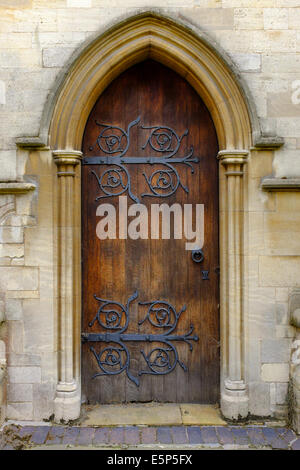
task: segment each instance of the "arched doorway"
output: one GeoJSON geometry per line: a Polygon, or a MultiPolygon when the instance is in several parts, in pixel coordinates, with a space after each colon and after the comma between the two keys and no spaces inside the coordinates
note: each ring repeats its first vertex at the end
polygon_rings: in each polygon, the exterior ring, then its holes
{"type": "Polygon", "coordinates": [[[128,69],[112,82],[96,102],[87,121],[83,138],[82,183],[82,306],[83,316],[82,383],[84,400],[90,403],[143,402],[147,401],[209,403],[219,402],[220,391],[219,384],[219,235],[217,138],[213,122],[204,103],[190,85],[174,71],[152,60],[146,60],[128,69]],[[164,212],[160,220],[157,210],[164,212]],[[128,226],[124,233],[124,221],[128,226]],[[190,238],[188,230],[194,233],[190,238]],[[201,240],[196,240],[201,233],[201,240]]]}
{"type": "Polygon", "coordinates": [[[31,141],[36,145],[43,139],[47,141],[57,168],[55,191],[57,206],[57,347],[58,353],[55,411],[56,419],[75,419],[80,415],[81,393],[81,371],[80,362],[81,340],[81,217],[79,211],[81,196],[81,150],[83,134],[88,117],[98,98],[112,81],[128,68],[149,58],[157,61],[173,70],[186,80],[203,100],[211,116],[216,130],[219,146],[219,183],[220,205],[219,209],[220,285],[220,332],[221,358],[220,377],[221,405],[223,414],[230,419],[237,419],[248,415],[247,362],[247,290],[248,286],[247,243],[247,211],[248,191],[246,165],[251,146],[260,136],[258,120],[247,90],[242,84],[233,64],[223,51],[214,44],[203,32],[196,30],[193,26],[151,11],[142,13],[124,20],[99,34],[98,38],[79,50],[70,65],[69,72],[61,78],[49,99],[49,106],[45,107],[39,140],[35,138],[31,141]]]}

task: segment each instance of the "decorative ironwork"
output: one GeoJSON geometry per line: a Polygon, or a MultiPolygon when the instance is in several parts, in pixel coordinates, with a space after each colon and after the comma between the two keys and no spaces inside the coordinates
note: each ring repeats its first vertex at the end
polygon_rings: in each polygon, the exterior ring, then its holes
{"type": "Polygon", "coordinates": [[[202,270],[202,280],[209,280],[208,274],[209,276],[209,272],[208,270],[204,270],[203,272],[202,270]]]}
{"type": "Polygon", "coordinates": [[[204,255],[202,250],[200,249],[195,249],[197,250],[192,250],[191,257],[192,255],[192,260],[196,263],[201,263],[204,259],[204,255]]]}
{"type": "Polygon", "coordinates": [[[160,375],[165,375],[173,371],[178,363],[186,372],[188,368],[179,358],[177,350],[172,343],[176,341],[182,341],[188,344],[191,352],[193,348],[191,341],[199,341],[198,335],[192,335],[194,328],[191,324],[188,333],[181,335],[171,334],[176,328],[181,315],[186,309],[185,304],[178,313],[174,306],[165,300],[158,300],[138,303],[142,306],[149,305],[145,318],[138,323],[142,325],[146,320],[154,327],[164,329],[163,333],[155,334],[126,334],[130,318],[130,304],[139,297],[137,291],[129,297],[126,306],[116,301],[104,299],[93,295],[100,302],[100,306],[93,320],[88,324],[91,328],[96,322],[107,331],[100,333],[82,333],[83,342],[103,342],[109,345],[97,352],[94,346],[90,347],[100,369],[92,378],[108,375],[116,375],[126,371],[127,377],[139,387],[140,379],[132,375],[130,371],[130,354],[125,342],[138,342],[163,343],[163,345],[154,347],[148,354],[141,350],[142,355],[149,369],[138,371],[138,377],[145,374],[160,375]]]}
{"type": "Polygon", "coordinates": [[[170,196],[176,192],[180,185],[187,194],[189,192],[188,188],[182,184],[179,174],[174,165],[179,164],[184,164],[191,168],[191,173],[194,173],[193,163],[199,163],[199,159],[193,156],[194,150],[192,145],[187,154],[183,157],[175,156],[180,148],[183,138],[189,134],[187,129],[180,137],[172,128],[165,126],[140,126],[141,129],[151,131],[146,142],[142,147],[142,151],[148,146],[157,154],[149,157],[135,156],[127,156],[126,154],[130,145],[130,129],[140,123],[140,116],[128,125],[127,131],[118,126],[100,123],[96,120],[96,124],[104,128],[99,135],[97,139],[97,143],[101,151],[107,155],[103,156],[84,157],[83,164],[88,165],[106,165],[110,167],[107,170],[103,171],[100,176],[94,171],[92,171],[97,180],[100,189],[104,194],[96,198],[96,200],[107,197],[116,196],[123,194],[127,191],[131,199],[135,202],[140,203],[138,196],[132,194],[131,188],[130,175],[125,165],[130,164],[141,164],[160,165],[164,167],[154,170],[149,177],[144,171],[143,175],[151,192],[141,194],[141,197],[166,197],[170,196]]]}

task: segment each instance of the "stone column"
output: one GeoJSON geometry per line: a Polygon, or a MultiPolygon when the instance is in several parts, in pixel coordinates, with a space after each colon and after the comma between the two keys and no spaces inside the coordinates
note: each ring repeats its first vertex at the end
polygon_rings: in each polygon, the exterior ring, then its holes
{"type": "Polygon", "coordinates": [[[224,193],[219,195],[223,200],[224,211],[221,222],[224,252],[221,256],[221,270],[223,282],[221,286],[222,306],[221,316],[222,326],[222,355],[223,359],[222,372],[221,407],[223,415],[229,419],[239,419],[248,416],[248,394],[245,381],[244,362],[244,332],[243,309],[243,248],[244,242],[243,238],[244,212],[244,166],[247,161],[248,151],[244,150],[224,150],[219,152],[218,157],[225,171],[221,172],[224,176],[223,187],[224,193]]]}
{"type": "Polygon", "coordinates": [[[59,150],[53,152],[54,160],[57,166],[58,204],[57,210],[58,228],[57,239],[58,275],[58,321],[58,381],[54,408],[56,421],[64,420],[68,421],[78,418],[80,414],[80,377],[78,377],[78,356],[76,352],[76,344],[78,340],[78,319],[82,313],[76,310],[79,304],[77,299],[80,288],[78,284],[78,264],[80,249],[80,238],[77,233],[78,227],[76,220],[80,211],[80,202],[78,207],[77,195],[80,194],[80,188],[75,187],[80,184],[80,178],[76,177],[76,166],[81,162],[82,152],[59,150]]]}

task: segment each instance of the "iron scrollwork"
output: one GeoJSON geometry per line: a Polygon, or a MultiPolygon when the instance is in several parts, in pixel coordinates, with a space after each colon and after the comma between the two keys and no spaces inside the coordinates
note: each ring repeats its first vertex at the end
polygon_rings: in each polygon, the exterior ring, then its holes
{"type": "Polygon", "coordinates": [[[183,138],[188,135],[188,129],[180,136],[171,128],[167,126],[140,126],[141,129],[151,131],[146,142],[142,147],[143,151],[149,145],[155,155],[148,157],[141,157],[127,156],[126,154],[130,145],[130,132],[132,128],[140,123],[140,116],[128,125],[127,131],[118,126],[100,123],[96,120],[96,124],[103,127],[97,139],[98,146],[102,152],[107,155],[100,157],[84,157],[83,164],[107,165],[109,168],[104,171],[99,175],[92,169],[92,174],[96,177],[99,187],[103,194],[97,197],[96,200],[107,197],[114,196],[118,196],[127,192],[130,197],[134,202],[139,203],[140,201],[139,197],[133,194],[131,190],[130,173],[125,165],[130,164],[142,164],[159,165],[163,167],[154,170],[149,177],[144,171],[143,175],[150,191],[149,193],[142,193],[140,197],[166,197],[170,196],[176,192],[180,185],[187,194],[189,192],[188,188],[181,182],[180,176],[174,165],[179,164],[184,164],[191,168],[191,172],[194,173],[193,163],[198,163],[199,159],[193,156],[194,150],[192,145],[187,154],[183,157],[176,156],[181,146],[183,138]]]}
{"type": "Polygon", "coordinates": [[[116,301],[103,299],[94,295],[95,299],[99,301],[100,305],[94,319],[88,324],[91,328],[96,322],[107,331],[100,333],[82,333],[83,342],[103,342],[109,345],[97,352],[94,346],[89,347],[100,369],[92,378],[100,376],[116,375],[126,371],[127,377],[139,387],[140,382],[139,378],[132,375],[130,371],[130,353],[125,343],[133,341],[156,343],[160,343],[164,345],[152,348],[148,354],[141,350],[142,355],[149,369],[138,371],[138,377],[145,374],[160,375],[165,375],[173,371],[178,363],[187,372],[187,367],[179,358],[177,350],[172,342],[182,341],[188,344],[190,351],[194,350],[191,341],[199,341],[198,335],[192,335],[194,328],[192,324],[187,334],[179,335],[172,334],[176,328],[181,315],[186,309],[185,305],[178,313],[173,305],[164,300],[158,300],[138,303],[142,306],[147,305],[148,307],[145,318],[139,322],[140,326],[147,320],[153,327],[165,329],[161,334],[126,334],[130,318],[130,304],[139,296],[137,291],[129,297],[126,306],[116,301]]]}

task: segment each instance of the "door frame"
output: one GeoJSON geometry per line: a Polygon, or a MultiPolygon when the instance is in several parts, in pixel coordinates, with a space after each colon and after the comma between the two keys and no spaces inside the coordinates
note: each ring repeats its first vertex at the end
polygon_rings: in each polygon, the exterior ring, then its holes
{"type": "Polygon", "coordinates": [[[54,198],[56,206],[55,227],[57,254],[55,263],[57,281],[56,338],[59,355],[57,367],[57,384],[54,405],[56,421],[77,419],[80,415],[81,397],[80,371],[81,335],[81,217],[80,213],[81,195],[80,169],[82,136],[88,116],[97,99],[111,81],[129,67],[149,57],[169,67],[182,76],[190,83],[203,100],[210,112],[216,129],[219,145],[219,217],[220,283],[221,389],[221,409],[224,416],[230,419],[244,418],[248,415],[247,316],[248,267],[247,260],[248,192],[247,161],[252,146],[266,146],[266,139],[261,133],[254,105],[247,87],[241,80],[238,71],[225,52],[204,33],[187,22],[163,15],[158,11],[147,11],[126,18],[97,35],[97,38],[77,50],[58,80],[44,110],[39,137],[23,138],[23,146],[50,149],[53,155],[53,172],[55,176],[54,198]]]}

